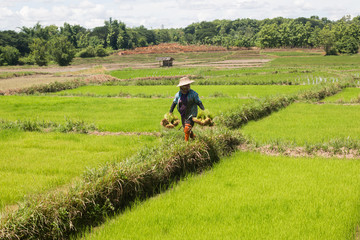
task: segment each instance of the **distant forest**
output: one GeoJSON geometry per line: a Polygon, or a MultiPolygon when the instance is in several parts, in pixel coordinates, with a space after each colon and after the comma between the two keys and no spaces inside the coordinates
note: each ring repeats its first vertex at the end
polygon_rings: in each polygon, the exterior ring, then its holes
{"type": "Polygon", "coordinates": [[[277,18],[260,20],[250,19],[224,20],[205,21],[191,24],[184,28],[158,29],[148,29],[143,26],[129,28],[121,21],[110,19],[105,21],[103,26],[87,29],[79,25],[71,25],[67,23],[60,27],[54,25],[42,26],[38,23],[32,27],[22,27],[19,32],[10,30],[0,32],[0,65],[32,64],[47,65],[51,60],[61,65],[68,65],[75,56],[84,57],[106,56],[113,51],[121,49],[129,49],[162,43],[175,42],[182,44],[207,44],[228,47],[241,47],[280,48],[312,48],[323,47],[327,55],[346,54],[357,54],[360,42],[360,16],[354,17],[346,16],[336,21],[332,21],[326,18],[320,18],[316,15],[309,18],[302,17],[294,19],[278,17],[277,18]]]}

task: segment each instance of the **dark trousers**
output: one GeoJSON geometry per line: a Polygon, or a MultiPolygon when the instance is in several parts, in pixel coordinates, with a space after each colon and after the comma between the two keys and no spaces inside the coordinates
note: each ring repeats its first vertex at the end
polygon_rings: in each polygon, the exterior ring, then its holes
{"type": "Polygon", "coordinates": [[[193,122],[192,118],[186,119],[183,117],[181,117],[182,124],[183,128],[185,128],[185,124],[190,124],[193,128],[194,124],[194,120],[193,122]]]}

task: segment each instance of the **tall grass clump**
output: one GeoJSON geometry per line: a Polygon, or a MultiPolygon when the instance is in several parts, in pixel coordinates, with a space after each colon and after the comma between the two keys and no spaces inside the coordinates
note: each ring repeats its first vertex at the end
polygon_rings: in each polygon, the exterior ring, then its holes
{"type": "Polygon", "coordinates": [[[297,97],[300,99],[298,100],[309,100],[318,101],[323,99],[326,97],[331,96],[339,92],[344,88],[346,87],[346,84],[334,83],[336,84],[329,84],[319,85],[315,87],[312,89],[303,91],[299,93],[297,97]]]}
{"type": "Polygon", "coordinates": [[[231,129],[239,128],[243,125],[252,120],[257,120],[269,115],[273,112],[278,110],[287,106],[295,101],[295,97],[291,96],[287,97],[288,96],[277,96],[275,97],[269,97],[256,100],[249,104],[243,105],[235,109],[222,113],[217,120],[223,125],[231,129]]]}
{"type": "Polygon", "coordinates": [[[252,103],[244,105],[223,113],[221,115],[217,120],[221,124],[231,129],[239,128],[243,125],[252,120],[257,120],[267,116],[274,112],[286,107],[297,100],[320,100],[328,96],[335,94],[340,91],[341,91],[344,86],[340,84],[323,84],[316,87],[312,89],[302,91],[296,94],[285,96],[280,96],[268,97],[253,101],[252,103]]]}
{"type": "Polygon", "coordinates": [[[122,162],[105,165],[101,168],[90,170],[79,180],[67,188],[44,195],[32,198],[20,205],[18,210],[8,214],[1,219],[0,226],[0,239],[64,239],[86,228],[104,221],[105,217],[113,214],[132,204],[136,200],[141,200],[160,192],[182,177],[191,172],[200,172],[214,164],[224,155],[228,155],[235,150],[238,145],[244,141],[243,137],[228,130],[201,131],[197,140],[186,144],[177,137],[168,136],[159,146],[142,150],[136,155],[122,162]]]}
{"type": "Polygon", "coordinates": [[[36,132],[61,132],[66,133],[68,132],[87,133],[90,131],[94,131],[99,129],[95,125],[91,123],[91,124],[87,123],[82,120],[75,120],[66,118],[64,123],[58,123],[50,121],[30,120],[32,119],[18,120],[15,121],[3,120],[0,119],[0,130],[9,129],[15,129],[23,131],[36,132]]]}

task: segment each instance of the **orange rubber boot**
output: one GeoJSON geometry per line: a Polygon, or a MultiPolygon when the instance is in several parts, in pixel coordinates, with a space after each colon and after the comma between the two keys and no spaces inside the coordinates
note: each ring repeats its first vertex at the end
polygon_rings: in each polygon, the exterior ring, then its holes
{"type": "Polygon", "coordinates": [[[190,138],[193,139],[196,137],[196,136],[192,130],[190,133],[190,138]]]}
{"type": "Polygon", "coordinates": [[[184,132],[185,134],[185,141],[188,141],[191,133],[192,126],[189,124],[185,124],[184,132]]]}

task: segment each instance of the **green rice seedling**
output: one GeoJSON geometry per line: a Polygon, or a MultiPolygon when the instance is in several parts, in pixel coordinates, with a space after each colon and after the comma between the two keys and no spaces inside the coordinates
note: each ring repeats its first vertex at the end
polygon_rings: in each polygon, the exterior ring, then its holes
{"type": "MultiPolygon", "coordinates": [[[[0,96],[0,114],[2,119],[12,121],[28,119],[37,119],[47,122],[55,122],[61,124],[65,124],[65,118],[72,119],[95,125],[99,129],[103,131],[111,131],[115,132],[119,131],[128,132],[157,132],[161,127],[159,124],[159,117],[169,110],[172,99],[151,98],[144,99],[140,98],[103,98],[81,97],[71,97],[27,96],[0,96]]],[[[238,105],[249,102],[249,99],[215,98],[203,100],[205,107],[215,114],[238,105]]],[[[178,116],[177,112],[173,114],[178,116]]]]}
{"type": "Polygon", "coordinates": [[[138,203],[117,216],[108,220],[105,224],[92,230],[82,238],[87,240],[128,239],[232,239],[236,238],[247,239],[353,239],[355,235],[359,217],[359,204],[358,199],[360,182],[359,161],[355,160],[308,158],[274,157],[247,152],[239,152],[231,157],[225,159],[218,164],[210,171],[198,176],[188,176],[166,193],[142,203],[138,203]]]}
{"type": "Polygon", "coordinates": [[[79,177],[87,168],[94,168],[109,162],[118,162],[134,154],[141,148],[147,145],[151,146],[157,143],[157,138],[153,136],[100,136],[76,134],[26,132],[22,132],[15,129],[0,130],[0,163],[1,167],[0,176],[0,209],[2,210],[8,205],[13,205],[22,200],[27,196],[30,198],[35,194],[55,189],[64,185],[79,177]]]}
{"type": "MultiPolygon", "coordinates": [[[[313,86],[305,85],[297,86],[279,85],[271,86],[237,85],[233,86],[229,85],[218,85],[214,86],[210,85],[195,85],[191,87],[202,97],[213,97],[222,98],[226,97],[247,98],[253,97],[258,98],[274,95],[290,94],[311,89],[313,86]]],[[[68,96],[88,96],[103,97],[107,96],[130,97],[144,97],[148,98],[155,97],[161,97],[163,98],[174,97],[176,92],[179,91],[175,84],[172,86],[149,86],[145,87],[141,86],[86,86],[75,89],[62,91],[51,95],[68,96]]]]}
{"type": "Polygon", "coordinates": [[[246,136],[250,136],[256,141],[265,144],[275,138],[279,139],[286,142],[294,142],[297,146],[302,146],[306,143],[310,144],[321,143],[326,143],[334,139],[344,138],[357,139],[360,133],[360,129],[356,122],[360,117],[359,105],[350,106],[323,104],[323,105],[300,103],[296,103],[278,112],[272,114],[268,117],[256,122],[250,122],[241,130],[246,136]]]}
{"type": "Polygon", "coordinates": [[[360,94],[360,88],[344,88],[342,91],[335,95],[324,99],[324,102],[329,103],[338,103],[338,101],[342,99],[342,102],[340,102],[341,103],[345,103],[356,102],[356,100],[354,102],[353,99],[356,99],[357,99],[360,94]]]}
{"type": "Polygon", "coordinates": [[[170,115],[170,113],[166,113],[160,123],[163,127],[168,128],[173,128],[177,126],[180,122],[180,119],[179,121],[178,117],[171,113],[170,115]]]}
{"type": "Polygon", "coordinates": [[[215,114],[209,113],[211,112],[207,109],[203,110],[200,110],[196,118],[194,116],[192,119],[194,122],[200,124],[202,126],[214,126],[214,121],[213,123],[214,115],[215,114]]]}

